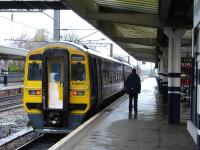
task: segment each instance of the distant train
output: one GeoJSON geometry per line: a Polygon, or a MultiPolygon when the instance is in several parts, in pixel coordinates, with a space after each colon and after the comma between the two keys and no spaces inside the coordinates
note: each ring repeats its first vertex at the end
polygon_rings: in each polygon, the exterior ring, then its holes
{"type": "Polygon", "coordinates": [[[94,112],[102,106],[106,102],[108,98],[124,90],[124,80],[130,73],[132,68],[129,64],[123,63],[115,59],[108,56],[103,56],[94,51],[85,48],[76,44],[69,42],[51,42],[40,46],[34,50],[30,51],[26,58],[24,82],[24,107],[28,115],[31,124],[36,132],[45,133],[67,133],[69,132],[81,124],[85,120],[86,116],[94,112]]]}

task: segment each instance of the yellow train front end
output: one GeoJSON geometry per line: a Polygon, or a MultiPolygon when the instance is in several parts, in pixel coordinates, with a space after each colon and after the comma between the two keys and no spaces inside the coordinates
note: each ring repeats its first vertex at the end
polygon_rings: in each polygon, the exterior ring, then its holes
{"type": "Polygon", "coordinates": [[[84,120],[91,107],[90,96],[90,78],[88,60],[88,54],[83,50],[76,46],[71,43],[48,43],[30,52],[26,58],[25,72],[24,81],[24,107],[29,116],[30,122],[36,132],[45,133],[68,133],[72,130],[80,125],[84,120]]]}

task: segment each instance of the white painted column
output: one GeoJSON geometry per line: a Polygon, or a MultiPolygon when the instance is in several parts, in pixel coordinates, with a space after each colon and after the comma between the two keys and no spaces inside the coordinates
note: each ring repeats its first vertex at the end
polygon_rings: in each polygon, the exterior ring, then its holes
{"type": "MultiPolygon", "coordinates": [[[[196,141],[197,139],[197,144],[198,150],[200,150],[200,79],[197,79],[196,83],[197,81],[197,137],[196,141]]],[[[193,50],[194,54],[196,51],[196,54],[198,54],[196,58],[198,69],[197,67],[198,73],[197,78],[199,78],[200,72],[200,54],[199,56],[200,50],[200,32],[198,28],[197,40],[196,38],[197,42],[196,44],[195,47],[196,45],[196,50],[194,50],[194,44],[193,46],[193,50]]]]}
{"type": "Polygon", "coordinates": [[[164,32],[168,37],[169,38],[168,55],[168,98],[168,123],[171,124],[179,124],[180,122],[180,84],[181,66],[181,39],[185,31],[184,29],[177,29],[173,30],[172,28],[166,28],[165,27],[164,32]]]}

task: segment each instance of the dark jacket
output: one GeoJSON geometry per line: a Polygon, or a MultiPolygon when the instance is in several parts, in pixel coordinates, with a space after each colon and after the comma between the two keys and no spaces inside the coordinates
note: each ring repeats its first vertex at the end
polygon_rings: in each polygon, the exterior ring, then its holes
{"type": "Polygon", "coordinates": [[[141,85],[140,78],[136,73],[131,73],[127,78],[125,82],[125,87],[128,94],[136,94],[140,93],[141,89],[141,85]]]}

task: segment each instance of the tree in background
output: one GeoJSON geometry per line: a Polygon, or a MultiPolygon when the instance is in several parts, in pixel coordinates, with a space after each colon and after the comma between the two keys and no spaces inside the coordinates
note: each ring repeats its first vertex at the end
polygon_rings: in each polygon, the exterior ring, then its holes
{"type": "Polygon", "coordinates": [[[49,38],[49,34],[48,30],[43,28],[44,29],[38,29],[35,34],[32,40],[32,43],[30,49],[31,49],[40,45],[48,42],[49,38]]]}
{"type": "Polygon", "coordinates": [[[8,72],[23,72],[24,66],[24,62],[22,61],[18,61],[10,60],[9,63],[8,68],[8,72]]]}
{"type": "Polygon", "coordinates": [[[36,41],[47,41],[48,40],[48,36],[49,32],[48,33],[47,29],[43,29],[45,28],[41,29],[38,29],[35,34],[33,39],[36,41]]]}
{"type": "Polygon", "coordinates": [[[10,39],[11,43],[11,47],[22,48],[29,50],[41,44],[46,43],[49,39],[49,31],[48,33],[47,29],[41,28],[43,29],[38,29],[35,33],[35,34],[32,38],[28,37],[29,36],[25,33],[22,33],[19,37],[15,38],[12,38],[10,39]]]}
{"type": "Polygon", "coordinates": [[[80,43],[79,39],[81,38],[76,34],[74,32],[70,32],[65,34],[64,34],[61,39],[65,41],[73,42],[78,44],[79,43],[80,43]]]}
{"type": "Polygon", "coordinates": [[[11,47],[22,48],[27,49],[28,48],[30,43],[28,41],[29,38],[27,34],[25,33],[21,33],[23,34],[19,35],[19,37],[13,38],[10,39],[11,43],[11,45],[10,43],[11,47]]]}

